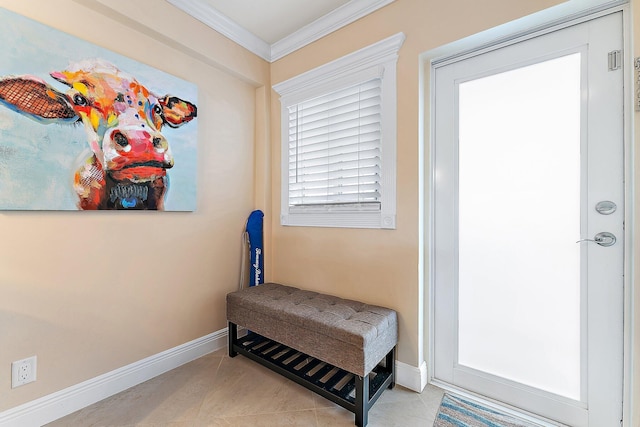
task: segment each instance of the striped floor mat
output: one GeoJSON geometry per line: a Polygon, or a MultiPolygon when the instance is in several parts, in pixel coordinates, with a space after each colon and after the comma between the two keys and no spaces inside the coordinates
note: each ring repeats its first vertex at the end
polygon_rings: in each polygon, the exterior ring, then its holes
{"type": "Polygon", "coordinates": [[[445,394],[438,411],[433,427],[536,427],[536,425],[478,404],[464,399],[447,394],[445,394]]]}

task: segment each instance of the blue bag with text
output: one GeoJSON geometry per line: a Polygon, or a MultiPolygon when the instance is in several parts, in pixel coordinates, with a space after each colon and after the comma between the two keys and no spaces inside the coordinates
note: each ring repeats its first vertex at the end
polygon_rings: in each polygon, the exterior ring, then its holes
{"type": "Polygon", "coordinates": [[[264,213],[260,210],[254,210],[248,218],[246,226],[246,232],[248,236],[250,255],[250,271],[249,286],[254,286],[264,283],[264,262],[263,239],[263,221],[264,213]]]}

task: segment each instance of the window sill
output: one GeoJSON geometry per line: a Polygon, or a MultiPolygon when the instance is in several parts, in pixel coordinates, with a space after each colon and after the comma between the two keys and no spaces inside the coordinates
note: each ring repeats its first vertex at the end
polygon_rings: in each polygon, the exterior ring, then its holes
{"type": "Polygon", "coordinates": [[[396,229],[396,219],[395,215],[378,212],[330,212],[314,213],[306,212],[304,213],[290,213],[287,215],[281,215],[281,225],[286,226],[326,227],[345,228],[391,229],[396,229]]]}

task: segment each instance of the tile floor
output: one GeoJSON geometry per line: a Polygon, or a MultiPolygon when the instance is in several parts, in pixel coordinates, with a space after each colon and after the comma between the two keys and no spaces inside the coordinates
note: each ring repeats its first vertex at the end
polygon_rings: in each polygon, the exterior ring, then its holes
{"type": "MultiPolygon", "coordinates": [[[[116,426],[121,427],[137,426],[152,427],[249,426],[253,427],[280,426],[318,426],[337,427],[354,425],[354,417],[352,413],[285,378],[240,355],[230,359],[224,349],[198,359],[116,395],[46,425],[50,427],[116,426]]],[[[442,390],[428,385],[422,393],[416,393],[397,385],[393,390],[386,390],[369,412],[369,427],[392,427],[432,426],[443,394],[442,390]]]]}

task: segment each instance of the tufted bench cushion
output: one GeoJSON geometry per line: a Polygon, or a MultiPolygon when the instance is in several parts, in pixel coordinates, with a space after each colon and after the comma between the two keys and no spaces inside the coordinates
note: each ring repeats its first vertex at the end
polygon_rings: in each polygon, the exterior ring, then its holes
{"type": "Polygon", "coordinates": [[[360,376],[368,375],[372,370],[397,344],[397,319],[396,312],[390,309],[273,283],[268,283],[231,293],[227,295],[227,319],[231,322],[245,327],[252,331],[360,376]]]}

